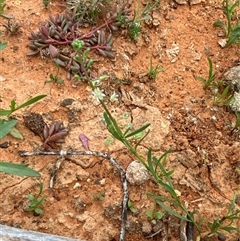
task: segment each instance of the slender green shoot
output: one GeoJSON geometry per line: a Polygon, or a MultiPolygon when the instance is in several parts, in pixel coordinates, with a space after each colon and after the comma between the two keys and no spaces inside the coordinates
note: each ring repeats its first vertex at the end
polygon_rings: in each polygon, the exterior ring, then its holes
{"type": "Polygon", "coordinates": [[[153,2],[149,0],[146,5],[144,9],[141,12],[139,9],[139,5],[137,9],[137,10],[134,11],[134,15],[133,19],[127,26],[127,33],[129,38],[134,40],[138,39],[139,36],[141,32],[142,27],[141,26],[141,22],[147,20],[148,20],[152,17],[149,14],[157,7],[160,1],[160,0],[155,1],[157,2],[151,3],[153,2]]]}
{"type": "Polygon", "coordinates": [[[231,102],[233,98],[233,96],[229,93],[230,87],[228,86],[226,86],[223,91],[220,95],[216,95],[214,99],[214,103],[213,104],[217,106],[228,106],[231,102]]]}
{"type": "Polygon", "coordinates": [[[220,27],[224,29],[227,40],[227,44],[228,46],[234,43],[238,43],[236,44],[240,45],[240,22],[238,22],[234,25],[232,21],[232,17],[236,9],[239,4],[239,0],[231,4],[230,4],[228,0],[223,0],[222,4],[223,8],[223,11],[226,16],[227,20],[227,24],[226,25],[223,21],[217,20],[214,22],[213,26],[218,27],[220,27]]]}
{"type": "Polygon", "coordinates": [[[154,80],[156,79],[159,72],[163,72],[164,70],[161,66],[157,65],[154,67],[152,63],[152,57],[150,60],[150,65],[148,73],[148,75],[150,79],[154,79],[154,80]]]}
{"type": "Polygon", "coordinates": [[[213,66],[211,58],[208,57],[209,70],[208,75],[208,79],[206,79],[202,77],[201,78],[200,76],[196,78],[204,83],[204,89],[206,89],[210,87],[213,82],[215,82],[216,74],[216,72],[213,72],[213,66]]]}
{"type": "Polygon", "coordinates": [[[55,83],[61,85],[62,85],[64,81],[63,80],[63,79],[58,76],[59,74],[59,65],[57,65],[57,71],[56,75],[55,75],[51,73],[50,73],[49,77],[50,79],[45,81],[45,85],[47,83],[55,83]]]}

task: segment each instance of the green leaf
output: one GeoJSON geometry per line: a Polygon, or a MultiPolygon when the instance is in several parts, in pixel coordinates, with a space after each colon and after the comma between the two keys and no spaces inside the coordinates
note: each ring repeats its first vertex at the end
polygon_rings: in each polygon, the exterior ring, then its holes
{"type": "Polygon", "coordinates": [[[41,95],[34,97],[27,101],[22,104],[15,109],[16,110],[21,109],[19,108],[23,108],[32,104],[47,96],[48,95],[41,95]]]}
{"type": "Polygon", "coordinates": [[[8,116],[13,112],[10,110],[6,110],[2,109],[1,111],[0,109],[0,116],[8,116]]]}
{"type": "Polygon", "coordinates": [[[228,30],[227,32],[227,28],[225,24],[225,23],[219,20],[216,20],[213,24],[214,27],[220,27],[224,29],[226,36],[227,34],[228,30]]]}
{"type": "Polygon", "coordinates": [[[155,212],[155,215],[154,215],[156,219],[160,220],[160,218],[161,220],[164,215],[164,213],[160,211],[155,212]]]}
{"type": "Polygon", "coordinates": [[[32,201],[36,198],[31,194],[28,194],[28,198],[31,202],[32,201]]]}
{"type": "Polygon", "coordinates": [[[40,177],[41,175],[36,171],[28,167],[28,165],[24,164],[18,164],[7,162],[0,162],[0,172],[4,172],[6,173],[15,175],[23,177],[23,176],[36,177],[40,177]]]}
{"type": "Polygon", "coordinates": [[[192,221],[179,214],[175,211],[166,205],[162,202],[158,200],[156,200],[157,204],[159,205],[166,211],[171,215],[172,215],[182,220],[188,221],[190,222],[192,221]]]}
{"type": "Polygon", "coordinates": [[[128,138],[132,136],[136,135],[144,130],[150,126],[150,124],[147,124],[143,126],[136,130],[125,136],[125,138],[128,138]]]}
{"type": "Polygon", "coordinates": [[[42,214],[43,212],[43,210],[39,208],[35,208],[34,211],[34,212],[38,214],[42,214]]]}
{"type": "Polygon", "coordinates": [[[16,138],[22,140],[24,139],[23,136],[19,130],[14,127],[13,127],[10,132],[10,136],[11,135],[16,138]]]}
{"type": "Polygon", "coordinates": [[[14,112],[16,108],[15,109],[16,104],[15,100],[12,100],[10,104],[10,109],[13,113],[14,112]]]}
{"type": "Polygon", "coordinates": [[[6,48],[7,44],[7,42],[1,42],[0,40],[0,50],[4,50],[2,49],[6,48]]]}
{"type": "Polygon", "coordinates": [[[153,217],[153,212],[149,210],[147,210],[146,213],[146,215],[152,219],[153,217]]]}
{"type": "Polygon", "coordinates": [[[230,45],[235,42],[235,43],[240,44],[240,26],[236,28],[231,32],[231,33],[228,39],[227,44],[228,45],[230,45]]]}
{"type": "Polygon", "coordinates": [[[17,120],[4,120],[0,119],[0,139],[1,139],[7,135],[17,123],[17,120]]]}

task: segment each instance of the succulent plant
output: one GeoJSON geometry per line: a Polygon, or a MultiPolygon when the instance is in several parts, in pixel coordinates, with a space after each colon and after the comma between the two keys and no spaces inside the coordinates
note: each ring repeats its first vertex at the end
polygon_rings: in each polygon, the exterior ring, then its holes
{"type": "Polygon", "coordinates": [[[55,121],[49,126],[46,124],[45,124],[43,132],[44,141],[43,148],[44,146],[44,150],[48,150],[48,143],[53,142],[64,142],[64,138],[68,133],[68,129],[67,129],[63,127],[63,123],[60,121],[55,121]]]}
{"type": "Polygon", "coordinates": [[[28,46],[32,51],[27,53],[27,56],[32,56],[40,54],[42,58],[49,57],[59,66],[66,68],[67,72],[74,75],[77,74],[81,76],[85,75],[85,67],[90,65],[90,59],[85,58],[85,63],[78,64],[76,53],[72,47],[72,43],[76,40],[84,41],[84,50],[94,51],[96,53],[104,57],[113,58],[115,57],[115,53],[112,48],[113,42],[113,36],[112,31],[116,31],[122,25],[122,21],[119,21],[120,17],[123,19],[128,20],[128,15],[131,9],[125,8],[115,10],[118,11],[112,15],[109,11],[102,24],[94,28],[90,31],[86,33],[82,33],[79,29],[83,23],[77,19],[75,19],[73,13],[69,13],[62,15],[57,14],[55,17],[49,15],[49,19],[40,27],[36,33],[32,32],[28,39],[32,42],[28,46]]]}

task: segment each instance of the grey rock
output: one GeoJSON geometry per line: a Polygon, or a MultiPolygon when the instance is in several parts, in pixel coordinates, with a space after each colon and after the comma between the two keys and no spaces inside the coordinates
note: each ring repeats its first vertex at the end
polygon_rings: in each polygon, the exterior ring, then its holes
{"type": "Polygon", "coordinates": [[[236,66],[229,69],[224,75],[224,79],[232,88],[233,89],[237,91],[238,92],[240,92],[240,65],[238,66],[236,66]]]}
{"type": "Polygon", "coordinates": [[[233,67],[228,71],[224,74],[224,79],[231,88],[235,91],[233,95],[233,99],[231,103],[230,102],[230,106],[233,111],[237,111],[240,112],[240,66],[237,66],[233,67]]]}
{"type": "Polygon", "coordinates": [[[133,184],[134,185],[140,185],[144,184],[148,179],[149,181],[150,175],[147,169],[141,163],[137,161],[132,161],[127,168],[126,173],[126,177],[129,183],[133,184]]]}

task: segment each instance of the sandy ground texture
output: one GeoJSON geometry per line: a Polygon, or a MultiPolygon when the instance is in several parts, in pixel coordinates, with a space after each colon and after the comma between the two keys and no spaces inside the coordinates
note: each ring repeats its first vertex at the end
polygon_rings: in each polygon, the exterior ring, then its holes
{"type": "MultiPolygon", "coordinates": [[[[110,59],[91,53],[96,62],[93,70],[96,76],[105,73],[112,77],[105,82],[104,87],[106,91],[117,91],[120,101],[108,104],[108,108],[122,126],[132,122],[134,129],[151,122],[150,133],[139,147],[140,154],[146,155],[148,147],[152,147],[155,156],[159,156],[171,147],[172,151],[168,156],[166,166],[168,170],[175,170],[172,178],[175,189],[179,192],[181,201],[188,203],[189,210],[196,210],[208,221],[223,217],[226,213],[235,192],[237,196],[236,206],[240,207],[240,175],[236,170],[240,165],[240,153],[239,130],[231,131],[236,121],[235,115],[229,108],[213,105],[214,95],[212,90],[203,90],[203,83],[198,80],[197,76],[207,77],[208,73],[207,55],[211,57],[217,80],[222,80],[224,73],[240,63],[240,48],[236,45],[224,48],[218,45],[220,30],[211,26],[216,19],[225,20],[220,0],[180,4],[172,1],[162,0],[157,8],[152,14],[152,21],[144,22],[141,36],[135,41],[128,40],[123,30],[115,37],[113,46],[116,51],[116,58],[110,59]],[[153,66],[160,65],[164,71],[160,72],[155,80],[151,79],[147,75],[152,58],[153,66]]],[[[41,138],[24,125],[24,118],[33,112],[41,115],[47,124],[60,119],[69,130],[64,143],[53,147],[56,150],[85,150],[78,138],[81,132],[88,137],[90,150],[105,152],[115,158],[124,171],[135,159],[121,143],[116,140],[109,144],[111,136],[103,122],[103,109],[93,97],[86,82],[74,87],[73,81],[67,79],[65,69],[60,69],[59,75],[64,81],[64,85],[44,84],[50,73],[56,73],[56,66],[49,58],[27,57],[30,31],[36,32],[39,27],[49,16],[64,12],[65,2],[53,0],[49,9],[45,9],[41,0],[34,1],[7,1],[6,13],[14,17],[22,26],[18,34],[12,37],[1,27],[2,34],[1,39],[9,44],[1,53],[0,75],[6,79],[1,82],[1,108],[8,108],[10,101],[14,99],[20,104],[32,97],[42,94],[47,95],[44,99],[29,107],[14,113],[14,117],[18,119],[17,127],[25,137],[21,141],[9,135],[0,141],[9,143],[8,148],[0,148],[1,160],[28,164],[32,168],[40,172],[41,178],[23,178],[0,173],[0,224],[91,241],[111,241],[118,240],[121,226],[122,182],[116,169],[108,160],[94,156],[70,156],[63,161],[54,181],[53,188],[49,188],[50,178],[57,161],[56,156],[42,156],[20,157],[19,151],[35,151],[43,149],[41,138]],[[23,207],[29,193],[36,194],[42,181],[45,203],[41,206],[43,214],[35,217],[32,212],[24,212],[23,207]],[[99,193],[105,194],[103,200],[96,200],[99,193]]],[[[165,196],[164,189],[151,178],[139,183],[128,183],[129,197],[137,211],[134,215],[129,209],[125,241],[164,240],[180,240],[180,221],[167,213],[159,220],[149,218],[146,214],[147,210],[154,210],[155,206],[154,200],[146,195],[146,191],[165,196]],[[154,237],[146,237],[157,232],[154,237]]],[[[225,233],[228,241],[235,241],[240,237],[235,233],[225,233]]],[[[240,10],[238,6],[234,21],[239,21],[240,10]]],[[[132,9],[136,9],[138,1],[133,0],[132,9]]],[[[218,240],[216,235],[205,240],[218,240]]],[[[8,20],[0,17],[1,24],[8,20]]],[[[203,231],[208,230],[205,224],[203,231]]],[[[234,224],[240,226],[239,222],[234,224]]]]}

